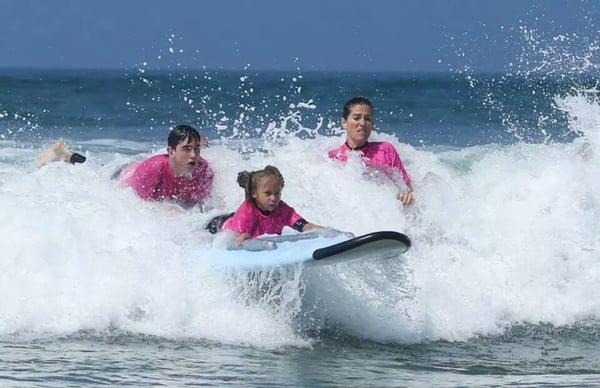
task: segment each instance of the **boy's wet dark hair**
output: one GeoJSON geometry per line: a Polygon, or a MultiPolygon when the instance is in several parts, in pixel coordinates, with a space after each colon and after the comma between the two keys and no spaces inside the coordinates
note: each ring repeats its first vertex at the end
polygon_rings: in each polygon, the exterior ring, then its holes
{"type": "Polygon", "coordinates": [[[355,97],[346,102],[343,107],[343,119],[347,119],[350,113],[352,107],[356,105],[365,105],[369,106],[372,110],[374,109],[372,103],[367,98],[358,96],[360,97],[355,97]]]}
{"type": "Polygon", "coordinates": [[[195,139],[198,143],[201,141],[201,137],[198,131],[193,127],[189,125],[182,124],[174,127],[170,132],[167,139],[169,147],[175,148],[184,141],[189,138],[191,140],[195,139]]]}
{"type": "Polygon", "coordinates": [[[267,165],[263,170],[251,171],[242,171],[238,173],[237,182],[240,187],[244,188],[246,200],[253,200],[252,195],[256,192],[258,184],[262,178],[272,176],[278,177],[282,189],[284,186],[284,181],[283,177],[280,172],[277,168],[273,166],[267,165]]]}

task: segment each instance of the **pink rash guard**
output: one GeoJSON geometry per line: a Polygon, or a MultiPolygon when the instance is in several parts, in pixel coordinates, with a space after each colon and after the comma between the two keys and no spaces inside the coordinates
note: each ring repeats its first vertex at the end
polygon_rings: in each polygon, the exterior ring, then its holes
{"type": "Polygon", "coordinates": [[[201,204],[207,199],[211,192],[214,178],[213,172],[205,159],[199,157],[198,162],[190,177],[175,177],[169,166],[167,153],[151,157],[139,163],[135,163],[127,167],[120,176],[119,181],[125,186],[131,186],[143,200],[172,200],[184,206],[192,206],[196,204],[201,204]]]}
{"type": "Polygon", "coordinates": [[[263,234],[281,234],[283,227],[288,226],[298,229],[299,220],[303,227],[306,222],[295,210],[283,201],[281,201],[276,209],[269,214],[262,213],[251,201],[245,200],[239,207],[233,216],[226,220],[222,227],[223,230],[227,230],[237,234],[249,233],[252,239],[263,234]]]}
{"type": "Polygon", "coordinates": [[[348,159],[347,153],[353,151],[360,152],[363,160],[368,166],[378,168],[383,168],[383,171],[391,178],[396,181],[397,173],[400,173],[404,182],[407,186],[411,186],[411,180],[398,154],[393,146],[387,142],[367,142],[364,146],[354,149],[350,148],[346,143],[328,153],[329,157],[337,159],[344,162],[348,159]]]}

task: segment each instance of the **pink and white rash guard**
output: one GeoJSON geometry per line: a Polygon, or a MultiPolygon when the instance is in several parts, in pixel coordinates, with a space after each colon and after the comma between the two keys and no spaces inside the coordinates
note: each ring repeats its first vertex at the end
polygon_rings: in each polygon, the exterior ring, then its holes
{"type": "Polygon", "coordinates": [[[120,174],[119,181],[125,186],[131,186],[143,200],[172,200],[184,206],[192,206],[196,204],[202,204],[209,196],[211,192],[214,178],[214,174],[207,161],[200,157],[190,177],[175,177],[168,164],[169,159],[167,153],[151,157],[141,162],[130,165],[120,174]]]}
{"type": "Polygon", "coordinates": [[[252,239],[263,234],[281,234],[283,227],[288,226],[297,229],[301,225],[300,230],[306,222],[295,210],[283,201],[280,202],[277,208],[268,214],[261,211],[250,201],[246,200],[239,206],[234,215],[225,221],[222,227],[223,230],[227,230],[237,234],[249,233],[252,239]]]}
{"type": "Polygon", "coordinates": [[[396,181],[397,174],[400,173],[403,181],[407,186],[411,186],[411,180],[395,148],[389,142],[367,142],[364,146],[354,149],[350,148],[346,143],[328,153],[329,157],[337,159],[343,162],[347,161],[349,152],[353,151],[360,152],[363,160],[368,166],[381,169],[391,178],[396,181]]]}

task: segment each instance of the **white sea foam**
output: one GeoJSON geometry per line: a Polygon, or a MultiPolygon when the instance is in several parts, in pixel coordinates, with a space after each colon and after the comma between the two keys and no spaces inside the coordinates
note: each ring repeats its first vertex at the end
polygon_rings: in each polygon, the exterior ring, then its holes
{"type": "Polygon", "coordinates": [[[600,259],[597,235],[600,231],[599,159],[600,105],[588,96],[575,95],[556,99],[556,106],[572,116],[571,127],[584,136],[573,143],[497,145],[433,152],[404,145],[388,135],[378,136],[395,144],[414,179],[416,206],[404,210],[395,198],[397,187],[366,175],[356,157],[344,165],[328,159],[325,152],[339,144],[343,138],[290,139],[244,157],[229,145],[215,144],[203,152],[217,173],[211,213],[170,214],[162,206],[141,201],[129,190],[120,188],[108,179],[117,166],[134,157],[111,151],[109,142],[88,153],[89,161],[74,167],[58,162],[36,171],[33,165],[34,152],[5,142],[0,149],[0,212],[3,216],[0,232],[0,336],[25,333],[68,333],[84,329],[104,330],[110,327],[162,336],[204,338],[220,342],[261,346],[308,345],[303,329],[332,326],[358,336],[379,341],[410,342],[436,339],[463,340],[478,334],[499,334],[509,325],[520,322],[568,324],[587,319],[600,319],[600,259]],[[311,222],[361,234],[376,230],[400,230],[411,236],[414,245],[403,260],[314,269],[289,274],[275,286],[267,279],[224,275],[204,266],[202,258],[186,255],[192,246],[211,244],[203,225],[212,215],[235,209],[244,197],[235,180],[238,170],[260,168],[267,164],[278,165],[287,182],[282,197],[311,222]]]}

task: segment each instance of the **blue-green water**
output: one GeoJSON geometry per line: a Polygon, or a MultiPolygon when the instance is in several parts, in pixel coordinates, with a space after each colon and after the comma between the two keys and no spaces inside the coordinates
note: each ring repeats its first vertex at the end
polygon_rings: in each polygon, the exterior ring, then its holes
{"type": "Polygon", "coordinates": [[[371,385],[375,386],[438,385],[556,385],[596,385],[598,369],[597,333],[584,328],[552,328],[545,326],[533,327],[528,325],[513,328],[502,336],[473,339],[462,342],[441,341],[411,345],[395,345],[364,341],[335,333],[321,333],[324,337],[309,348],[288,347],[277,349],[232,346],[190,338],[172,340],[156,337],[114,333],[82,333],[70,336],[23,342],[5,342],[2,346],[3,361],[2,382],[7,385],[36,384],[47,386],[116,385],[209,385],[344,386],[371,385]]]}
{"type": "Polygon", "coordinates": [[[0,74],[0,237],[0,384],[52,386],[111,385],[395,386],[414,385],[598,385],[599,377],[600,261],[597,235],[600,230],[600,194],[598,190],[599,106],[589,78],[553,79],[483,75],[465,79],[455,75],[233,72],[147,72],[125,71],[3,70],[0,74]],[[311,221],[360,234],[379,229],[401,230],[411,236],[414,245],[403,259],[320,269],[298,269],[252,276],[216,273],[188,252],[213,244],[203,226],[212,215],[236,208],[244,195],[234,182],[237,171],[270,163],[280,167],[286,179],[285,199],[311,221]],[[169,126],[181,122],[192,123],[211,139],[211,147],[202,151],[217,175],[211,213],[170,214],[159,206],[143,202],[109,179],[119,165],[162,149],[169,126]],[[339,126],[340,106],[353,95],[365,95],[375,103],[378,136],[395,144],[415,183],[416,207],[408,211],[397,205],[394,188],[364,176],[358,163],[342,166],[326,158],[326,151],[344,140],[339,126]],[[74,166],[56,163],[38,170],[32,164],[37,153],[58,136],[88,157],[86,164],[74,166]]]}
{"type": "MultiPolygon", "coordinates": [[[[342,104],[352,96],[360,95],[370,98],[376,106],[376,124],[380,131],[398,134],[403,142],[415,145],[442,145],[463,146],[493,143],[512,143],[521,139],[538,143],[548,137],[542,130],[549,132],[555,141],[565,140],[565,122],[553,107],[553,96],[568,94],[576,81],[511,77],[495,74],[477,76],[477,82],[450,74],[355,73],[211,72],[190,72],[82,71],[4,70],[0,75],[0,86],[3,90],[0,105],[5,115],[2,126],[24,131],[38,139],[66,136],[81,139],[108,138],[162,142],[167,126],[182,122],[189,122],[204,130],[210,138],[230,137],[235,133],[240,137],[261,137],[272,122],[279,125],[285,122],[291,130],[309,129],[311,133],[332,134],[332,127],[338,127],[342,104]],[[516,128],[517,134],[507,131],[507,122],[516,128]],[[540,117],[546,120],[540,129],[540,117]]],[[[578,86],[593,85],[593,79],[577,78],[578,86]]]]}

